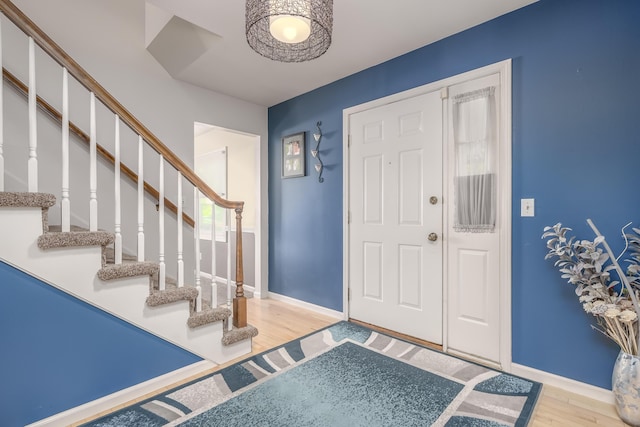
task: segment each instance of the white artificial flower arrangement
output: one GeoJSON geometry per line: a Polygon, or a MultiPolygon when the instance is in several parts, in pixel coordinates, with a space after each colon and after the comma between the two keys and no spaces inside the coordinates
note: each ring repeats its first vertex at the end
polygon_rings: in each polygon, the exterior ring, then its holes
{"type": "Polygon", "coordinates": [[[617,343],[622,351],[637,356],[639,338],[638,319],[640,315],[640,307],[638,303],[640,296],[640,229],[633,227],[633,233],[628,234],[622,233],[627,245],[620,255],[616,258],[603,235],[599,232],[591,220],[586,220],[597,237],[593,240],[578,240],[574,237],[568,237],[566,233],[572,229],[564,227],[559,223],[551,227],[545,227],[542,238],[547,240],[548,253],[544,259],[557,258],[554,264],[562,274],[562,278],[567,279],[568,283],[575,285],[575,291],[585,311],[595,317],[599,327],[591,326],[601,332],[617,343]],[[628,256],[621,262],[629,264],[625,273],[620,266],[619,261],[624,255],[628,256]],[[611,272],[614,272],[618,280],[612,280],[611,272]]]}

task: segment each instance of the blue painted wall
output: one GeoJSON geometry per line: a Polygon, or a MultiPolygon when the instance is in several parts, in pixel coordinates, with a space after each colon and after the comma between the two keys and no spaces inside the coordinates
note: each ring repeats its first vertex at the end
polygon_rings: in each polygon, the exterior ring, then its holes
{"type": "Polygon", "coordinates": [[[640,226],[640,199],[637,195],[640,172],[640,4],[636,0],[542,0],[537,3],[270,108],[269,115],[270,290],[336,310],[342,310],[342,109],[509,58],[513,58],[513,171],[512,290],[513,362],[607,388],[618,348],[588,326],[592,319],[583,313],[571,286],[564,282],[549,261],[543,261],[547,249],[540,237],[544,226],[562,222],[586,238],[593,237],[584,220],[592,218],[614,247],[621,250],[620,228],[630,220],[640,226]],[[307,151],[308,176],[296,179],[280,179],[280,137],[303,129],[312,133],[317,120],[323,121],[322,155],[327,164],[324,184],[319,184],[307,151]],[[536,217],[519,217],[519,198],[536,198],[536,217]]]}
{"type": "Polygon", "coordinates": [[[0,426],[22,426],[199,361],[202,359],[52,287],[0,261],[0,409],[0,426]]]}

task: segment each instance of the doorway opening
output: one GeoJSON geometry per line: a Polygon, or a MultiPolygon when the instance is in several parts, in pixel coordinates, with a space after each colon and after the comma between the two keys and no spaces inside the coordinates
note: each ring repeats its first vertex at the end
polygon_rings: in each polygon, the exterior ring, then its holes
{"type": "MultiPolygon", "coordinates": [[[[194,122],[194,170],[213,190],[225,199],[245,202],[242,216],[244,287],[259,298],[260,294],[259,246],[255,243],[260,241],[260,212],[259,203],[260,199],[259,152],[260,136],[198,122],[194,122]]],[[[201,262],[201,274],[208,279],[214,278],[218,284],[226,284],[228,279],[232,280],[235,269],[235,258],[231,256],[231,266],[227,262],[227,252],[235,253],[235,215],[230,216],[226,210],[215,206],[206,198],[201,198],[200,203],[200,242],[203,261],[212,258],[212,244],[216,245],[216,261],[215,270],[210,262],[201,262]],[[212,242],[212,218],[215,218],[215,242],[212,242]],[[233,237],[227,243],[227,231],[233,237]]]]}

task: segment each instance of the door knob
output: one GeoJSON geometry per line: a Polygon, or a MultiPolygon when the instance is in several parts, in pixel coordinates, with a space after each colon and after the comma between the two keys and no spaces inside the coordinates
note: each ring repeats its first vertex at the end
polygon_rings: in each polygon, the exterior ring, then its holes
{"type": "Polygon", "coordinates": [[[434,205],[438,203],[438,198],[435,196],[431,196],[429,200],[430,202],[430,204],[434,205]]]}
{"type": "Polygon", "coordinates": [[[432,233],[429,234],[427,238],[428,240],[433,242],[437,241],[438,237],[438,235],[437,234],[432,232],[432,233]]]}

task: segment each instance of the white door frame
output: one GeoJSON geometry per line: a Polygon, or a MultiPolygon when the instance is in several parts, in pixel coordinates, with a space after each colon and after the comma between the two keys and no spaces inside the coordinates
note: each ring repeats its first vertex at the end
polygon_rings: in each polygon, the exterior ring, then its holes
{"type": "MultiPolygon", "coordinates": [[[[503,61],[405,91],[348,108],[343,110],[343,277],[343,311],[345,320],[349,318],[349,275],[350,257],[349,246],[349,178],[350,174],[349,141],[350,115],[406,99],[493,74],[499,73],[501,86],[500,113],[500,134],[504,136],[499,149],[499,161],[500,165],[499,190],[502,194],[500,206],[501,230],[499,262],[500,280],[500,365],[502,370],[510,373],[512,358],[511,274],[512,172],[512,100],[511,77],[511,58],[503,61]]],[[[443,286],[443,350],[447,352],[447,314],[448,288],[443,286]]],[[[447,235],[443,239],[443,267],[447,265],[447,235]]],[[[446,177],[447,171],[446,150],[443,150],[443,168],[446,177]]],[[[443,268],[443,284],[447,283],[447,269],[443,268]]],[[[443,207],[444,218],[448,218],[447,203],[443,207]]]]}

